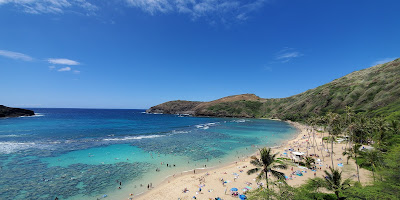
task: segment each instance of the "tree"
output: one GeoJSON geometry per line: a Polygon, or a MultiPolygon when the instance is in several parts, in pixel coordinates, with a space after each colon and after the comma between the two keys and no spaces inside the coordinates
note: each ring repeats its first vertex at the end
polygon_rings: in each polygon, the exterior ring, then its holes
{"type": "Polygon", "coordinates": [[[311,157],[307,156],[306,156],[303,163],[306,167],[310,169],[313,163],[314,165],[315,163],[315,159],[311,157]]]}
{"type": "Polygon", "coordinates": [[[363,159],[364,157],[365,161],[363,164],[360,165],[367,166],[371,166],[374,180],[375,182],[375,175],[376,169],[382,165],[383,161],[382,153],[378,150],[365,150],[367,151],[362,151],[363,159]]]}
{"type": "Polygon", "coordinates": [[[393,135],[398,135],[400,132],[400,128],[399,130],[400,124],[399,126],[399,121],[393,120],[392,120],[390,124],[390,129],[393,135]]]}
{"type": "Polygon", "coordinates": [[[373,121],[374,133],[374,137],[373,138],[376,144],[376,147],[384,151],[386,148],[386,143],[387,139],[390,138],[390,135],[388,131],[387,132],[388,128],[383,118],[378,118],[374,120],[373,121]]]}
{"type": "Polygon", "coordinates": [[[323,178],[316,178],[313,180],[317,183],[314,184],[318,187],[322,187],[325,188],[330,191],[333,191],[338,199],[340,199],[339,194],[343,191],[351,187],[350,182],[352,181],[349,179],[347,179],[342,182],[342,172],[339,172],[339,170],[332,168],[330,168],[330,172],[329,173],[326,169],[324,172],[325,172],[325,177],[323,178]]]}
{"type": "Polygon", "coordinates": [[[333,160],[333,145],[335,138],[341,131],[341,119],[339,114],[330,112],[326,115],[328,123],[328,131],[330,136],[331,146],[331,154],[332,168],[334,167],[333,160]]]}
{"type": "Polygon", "coordinates": [[[268,172],[270,172],[275,178],[279,179],[284,182],[285,182],[285,174],[281,172],[274,170],[275,169],[287,169],[287,165],[282,162],[282,161],[275,159],[278,154],[279,153],[272,154],[271,149],[272,148],[263,148],[259,150],[260,152],[260,158],[259,160],[256,156],[252,156],[251,159],[253,159],[249,162],[256,167],[247,171],[248,175],[260,172],[258,176],[257,175],[257,180],[260,180],[264,178],[266,179],[267,188],[269,189],[268,176],[268,172]]]}

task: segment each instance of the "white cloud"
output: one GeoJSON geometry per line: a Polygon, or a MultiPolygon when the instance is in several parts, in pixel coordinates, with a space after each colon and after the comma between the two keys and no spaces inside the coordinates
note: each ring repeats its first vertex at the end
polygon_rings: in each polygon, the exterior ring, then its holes
{"type": "Polygon", "coordinates": [[[80,71],[78,70],[74,70],[73,73],[76,74],[80,74],[80,71]]]}
{"type": "Polygon", "coordinates": [[[385,58],[378,60],[371,65],[373,66],[386,63],[394,60],[398,58],[391,57],[393,58],[385,58]]]}
{"type": "Polygon", "coordinates": [[[50,71],[51,70],[54,70],[55,68],[55,66],[49,66],[50,71]]]}
{"type": "MultiPolygon", "coordinates": [[[[21,53],[15,52],[4,50],[0,50],[0,56],[8,57],[9,58],[18,60],[31,61],[33,60],[33,58],[27,55],[21,53]]],[[[0,0],[0,5],[1,3],[1,1],[3,0],[0,0]]]]}
{"type": "MultiPolygon", "coordinates": [[[[96,15],[102,6],[107,6],[114,7],[119,6],[120,2],[123,2],[123,6],[136,7],[149,14],[154,15],[158,13],[176,13],[188,15],[194,20],[200,18],[204,18],[213,23],[217,21],[224,23],[228,23],[232,21],[243,21],[249,18],[249,13],[259,9],[272,0],[187,0],[128,0],[108,1],[102,2],[104,1],[84,0],[0,0],[0,6],[2,5],[9,4],[15,6],[19,10],[26,13],[35,14],[62,14],[66,12],[71,12],[89,15],[96,15]]],[[[107,8],[103,10],[110,10],[114,8],[107,8]]]]}
{"type": "Polygon", "coordinates": [[[285,47],[284,49],[278,52],[275,58],[275,59],[280,61],[282,63],[286,63],[295,58],[297,58],[302,56],[304,55],[297,51],[296,51],[292,48],[285,47]]]}
{"type": "Polygon", "coordinates": [[[287,52],[289,53],[285,53],[278,56],[277,57],[278,61],[280,59],[289,59],[299,57],[303,55],[298,52],[287,52]]]}
{"type": "Polygon", "coordinates": [[[32,14],[36,14],[51,13],[55,14],[64,13],[65,10],[72,10],[77,11],[76,8],[81,9],[88,14],[92,14],[99,9],[97,6],[92,4],[85,0],[0,0],[0,5],[5,4],[12,4],[19,8],[24,12],[32,14]]]}
{"type": "Polygon", "coordinates": [[[51,58],[47,60],[49,63],[53,64],[68,65],[79,65],[80,63],[76,61],[68,59],[62,58],[51,58]]]}
{"type": "Polygon", "coordinates": [[[61,68],[58,70],[56,71],[62,72],[67,71],[71,71],[71,68],[69,67],[63,67],[65,68],[61,68]]]}
{"type": "Polygon", "coordinates": [[[230,0],[125,0],[129,6],[137,7],[150,14],[153,15],[157,13],[165,13],[174,12],[186,14],[190,15],[194,19],[202,17],[218,18],[222,21],[229,19],[244,20],[248,19],[248,13],[256,10],[262,7],[268,0],[250,0],[246,1],[230,0]]]}

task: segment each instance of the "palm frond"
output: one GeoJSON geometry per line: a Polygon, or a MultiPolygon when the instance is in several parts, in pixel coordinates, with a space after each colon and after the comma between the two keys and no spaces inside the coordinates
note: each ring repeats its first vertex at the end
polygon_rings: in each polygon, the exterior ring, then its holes
{"type": "Polygon", "coordinates": [[[254,168],[247,171],[248,176],[249,175],[256,173],[259,171],[260,171],[261,168],[254,168]]]}

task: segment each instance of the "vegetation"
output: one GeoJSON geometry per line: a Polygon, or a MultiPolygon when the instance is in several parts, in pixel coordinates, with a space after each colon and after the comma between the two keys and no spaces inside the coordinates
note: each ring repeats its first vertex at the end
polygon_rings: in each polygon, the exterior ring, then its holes
{"type": "Polygon", "coordinates": [[[287,165],[282,162],[281,160],[277,160],[276,157],[279,153],[273,154],[272,153],[270,148],[264,148],[259,150],[260,152],[260,158],[259,160],[256,156],[252,156],[251,159],[253,159],[249,162],[256,167],[247,171],[247,174],[253,174],[259,172],[258,177],[257,175],[257,180],[266,179],[267,190],[268,188],[269,190],[268,173],[269,172],[276,178],[284,182],[285,182],[285,174],[281,172],[274,170],[275,169],[286,169],[287,165]]]}
{"type": "MultiPolygon", "coordinates": [[[[336,199],[340,198],[355,199],[400,199],[400,106],[400,58],[390,62],[354,72],[321,86],[290,97],[277,99],[263,99],[251,94],[236,95],[209,102],[197,102],[193,104],[189,102],[184,102],[185,106],[179,106],[182,102],[169,103],[178,109],[173,112],[188,112],[198,116],[237,117],[262,117],[296,121],[307,123],[312,127],[322,127],[328,131],[327,144],[322,141],[323,149],[327,149],[328,141],[332,145],[329,154],[333,155],[333,143],[340,136],[348,138],[347,145],[344,155],[349,159],[355,159],[357,168],[358,182],[354,183],[351,187],[347,187],[347,181],[330,188],[335,194],[320,193],[317,188],[324,187],[328,189],[326,185],[316,179],[312,179],[302,187],[296,188],[285,185],[281,185],[278,190],[270,189],[267,181],[267,189],[260,189],[251,193],[250,199],[336,199]],[[359,167],[373,171],[374,182],[371,186],[361,186],[359,177],[359,167]],[[360,150],[361,145],[373,146],[373,150],[360,150]]],[[[260,171],[259,179],[266,178],[267,173],[271,172],[274,176],[283,177],[277,171],[271,170],[275,167],[272,163],[280,161],[266,149],[262,149],[262,159],[253,158],[252,163],[256,167],[247,173],[254,173],[260,171]]],[[[331,170],[333,180],[342,173],[331,170]]],[[[155,106],[149,110],[163,111],[163,107],[155,106]]],[[[316,130],[312,130],[313,135],[316,130]]]]}
{"type": "Polygon", "coordinates": [[[350,184],[351,180],[347,179],[342,182],[342,172],[336,169],[332,168],[330,168],[330,172],[329,173],[326,169],[324,172],[326,176],[324,177],[326,178],[315,178],[311,181],[315,181],[314,186],[318,188],[323,187],[328,190],[334,192],[338,200],[339,198],[340,200],[339,194],[349,188],[350,188],[350,184]]]}
{"type": "Polygon", "coordinates": [[[147,112],[159,112],[175,114],[178,113],[189,113],[198,116],[237,117],[260,118],[258,117],[273,118],[277,118],[285,120],[300,121],[306,122],[311,116],[324,116],[329,113],[334,113],[341,114],[346,113],[346,106],[351,106],[355,113],[364,113],[369,117],[384,116],[386,120],[398,120],[400,117],[400,58],[390,62],[354,72],[321,86],[287,98],[269,99],[261,98],[253,94],[244,94],[225,97],[214,101],[208,102],[172,101],[150,108],[147,112]]]}
{"type": "MultiPolygon", "coordinates": [[[[327,115],[318,117],[314,116],[307,121],[312,127],[323,127],[331,133],[328,139],[329,143],[336,137],[348,138],[346,150],[344,154],[347,158],[356,160],[358,179],[359,177],[358,166],[372,171],[374,180],[370,185],[362,186],[359,182],[352,182],[348,179],[342,180],[341,172],[337,169],[332,168],[329,172],[325,170],[325,178],[319,178],[309,179],[306,184],[299,187],[291,187],[287,185],[283,185],[276,189],[259,189],[250,193],[250,199],[353,199],[400,199],[400,127],[397,120],[391,120],[380,117],[371,118],[365,113],[356,113],[349,107],[341,114],[327,113],[327,115]],[[319,191],[319,188],[324,188],[333,193],[326,193],[319,191]],[[366,149],[359,148],[363,145],[374,147],[366,149]],[[285,194],[284,198],[279,195],[285,194]]],[[[304,161],[311,163],[308,158],[304,161]]]]}

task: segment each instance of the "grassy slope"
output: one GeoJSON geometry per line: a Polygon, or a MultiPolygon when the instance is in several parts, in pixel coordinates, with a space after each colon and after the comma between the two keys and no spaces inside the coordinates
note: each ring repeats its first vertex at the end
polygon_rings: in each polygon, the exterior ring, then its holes
{"type": "Polygon", "coordinates": [[[369,112],[375,115],[382,115],[392,119],[400,117],[400,59],[387,63],[351,73],[329,83],[307,91],[300,94],[285,98],[275,99],[245,100],[213,104],[208,107],[207,115],[222,116],[222,115],[231,116],[258,117],[273,117],[282,119],[301,120],[311,115],[322,115],[330,111],[339,113],[343,113],[345,106],[350,106],[357,112],[369,112]]]}

